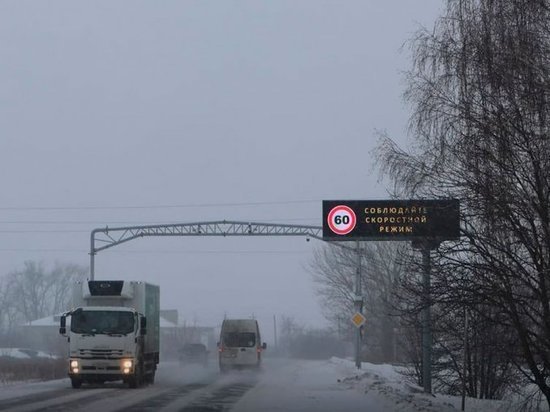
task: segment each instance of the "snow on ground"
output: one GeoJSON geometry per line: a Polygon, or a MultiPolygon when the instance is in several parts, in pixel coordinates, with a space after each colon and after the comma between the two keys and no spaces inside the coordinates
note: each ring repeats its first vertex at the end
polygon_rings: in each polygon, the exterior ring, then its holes
{"type": "MultiPolygon", "coordinates": [[[[275,358],[265,358],[262,373],[251,375],[257,384],[249,390],[244,395],[232,408],[230,412],[337,412],[358,411],[381,412],[455,412],[461,410],[461,397],[438,394],[430,395],[423,393],[422,388],[408,382],[399,372],[399,368],[389,365],[377,365],[363,362],[361,369],[356,369],[353,361],[334,357],[328,360],[303,360],[275,358]]],[[[69,382],[66,378],[47,382],[0,384],[0,401],[17,396],[24,396],[69,387],[69,382]]],[[[519,410],[518,404],[514,405],[508,402],[466,398],[466,412],[509,412],[519,410]]],[[[192,373],[193,382],[213,382],[219,379],[226,381],[234,379],[246,382],[250,377],[247,371],[239,371],[220,377],[216,365],[211,365],[202,374],[192,373]]],[[[175,374],[176,367],[170,369],[169,365],[161,363],[159,367],[159,378],[154,386],[161,386],[167,384],[188,384],[187,380],[181,379],[181,374],[175,374]]],[[[549,411],[545,404],[542,410],[549,411]]],[[[185,374],[190,380],[189,370],[185,374]]]]}
{"type": "MultiPolygon", "coordinates": [[[[370,412],[387,412],[432,411],[436,412],[456,411],[461,409],[461,398],[442,395],[431,395],[423,393],[422,388],[406,382],[403,376],[392,365],[376,365],[362,362],[362,369],[357,369],[352,361],[333,357],[326,361],[315,361],[295,360],[277,365],[275,359],[270,359],[269,364],[264,366],[264,370],[259,383],[244,396],[235,406],[232,412],[251,412],[261,410],[267,412],[306,412],[313,411],[318,412],[353,411],[366,410],[370,412]]],[[[510,410],[505,402],[481,400],[466,398],[466,410],[476,412],[500,412],[510,410]]]]}
{"type": "Polygon", "coordinates": [[[21,359],[44,358],[49,358],[54,359],[58,357],[42,351],[32,349],[22,348],[0,348],[0,357],[14,358],[21,359]]]}
{"type": "Polygon", "coordinates": [[[70,380],[67,378],[53,380],[36,382],[0,382],[0,407],[3,399],[4,400],[18,397],[29,396],[54,390],[70,387],[70,380]]]}

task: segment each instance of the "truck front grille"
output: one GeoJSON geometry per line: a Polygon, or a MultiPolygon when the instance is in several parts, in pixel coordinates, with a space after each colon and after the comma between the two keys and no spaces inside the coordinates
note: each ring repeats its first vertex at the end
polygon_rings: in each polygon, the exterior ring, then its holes
{"type": "Polygon", "coordinates": [[[84,366],[83,365],[82,370],[97,370],[116,371],[120,371],[120,367],[112,366],[104,367],[88,366],[84,366]]]}
{"type": "Polygon", "coordinates": [[[80,356],[84,358],[97,359],[117,359],[122,358],[123,354],[123,350],[121,349],[80,349],[79,352],[80,356]]]}

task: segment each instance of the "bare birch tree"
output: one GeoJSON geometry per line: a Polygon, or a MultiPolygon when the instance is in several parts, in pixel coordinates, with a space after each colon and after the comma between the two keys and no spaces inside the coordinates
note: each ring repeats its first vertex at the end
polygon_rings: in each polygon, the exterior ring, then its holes
{"type": "MultiPolygon", "coordinates": [[[[383,168],[394,180],[401,196],[438,198],[452,197],[461,199],[462,227],[462,242],[442,245],[437,256],[433,303],[443,305],[458,318],[465,305],[478,326],[484,324],[500,337],[498,349],[531,382],[538,386],[550,405],[550,140],[548,119],[550,112],[550,3],[546,0],[447,0],[446,10],[432,31],[421,30],[412,41],[413,68],[409,74],[406,97],[412,106],[411,131],[415,141],[414,150],[407,152],[399,148],[389,138],[382,142],[377,153],[383,168]]],[[[500,364],[504,373],[506,364],[500,364]]],[[[487,342],[488,335],[480,343],[487,342]]]]}

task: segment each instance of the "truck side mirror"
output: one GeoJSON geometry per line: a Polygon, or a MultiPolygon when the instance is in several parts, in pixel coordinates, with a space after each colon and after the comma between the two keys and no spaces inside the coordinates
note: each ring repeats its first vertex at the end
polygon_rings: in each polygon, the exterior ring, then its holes
{"type": "Polygon", "coordinates": [[[146,335],[147,333],[147,324],[146,317],[141,317],[140,320],[140,335],[146,335]]]}
{"type": "Polygon", "coordinates": [[[262,349],[264,349],[264,351],[267,347],[267,344],[264,342],[262,345],[262,349]]]}
{"type": "Polygon", "coordinates": [[[60,325],[59,332],[61,335],[65,335],[66,333],[66,318],[63,314],[60,319],[60,325]]]}

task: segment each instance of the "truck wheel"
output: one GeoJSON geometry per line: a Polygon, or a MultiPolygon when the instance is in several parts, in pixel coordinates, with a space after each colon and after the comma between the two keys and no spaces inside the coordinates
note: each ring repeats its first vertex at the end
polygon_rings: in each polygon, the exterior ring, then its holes
{"type": "Polygon", "coordinates": [[[135,389],[136,388],[141,385],[141,384],[143,380],[143,374],[142,363],[139,363],[138,366],[134,372],[134,375],[129,378],[128,381],[129,388],[135,389]]]}
{"type": "Polygon", "coordinates": [[[136,374],[128,379],[128,384],[129,388],[134,389],[141,385],[141,374],[137,373],[137,371],[136,370],[136,374]]]}
{"type": "Polygon", "coordinates": [[[138,387],[138,380],[136,376],[135,376],[128,379],[128,384],[129,388],[134,389],[138,387]]]}
{"type": "Polygon", "coordinates": [[[77,378],[71,378],[71,384],[72,388],[76,389],[80,388],[82,384],[82,380],[77,378]]]}

